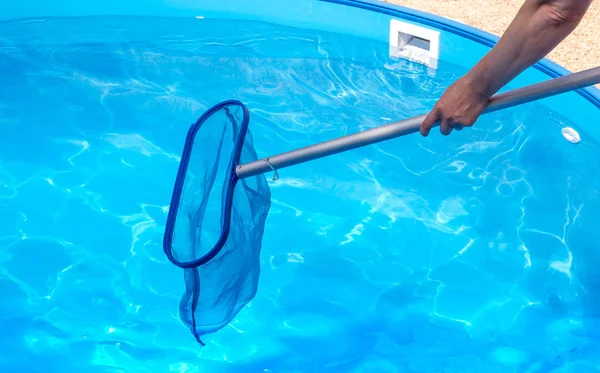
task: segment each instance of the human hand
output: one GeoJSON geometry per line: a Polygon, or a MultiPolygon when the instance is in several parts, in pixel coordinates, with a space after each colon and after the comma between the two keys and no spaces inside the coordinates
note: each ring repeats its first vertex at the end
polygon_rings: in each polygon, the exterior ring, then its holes
{"type": "Polygon", "coordinates": [[[475,87],[478,85],[467,76],[464,76],[451,85],[443,94],[434,107],[424,120],[420,128],[420,132],[422,136],[428,136],[432,127],[439,121],[441,134],[446,136],[450,134],[453,129],[460,130],[464,127],[471,127],[479,117],[485,108],[490,96],[475,87]]]}

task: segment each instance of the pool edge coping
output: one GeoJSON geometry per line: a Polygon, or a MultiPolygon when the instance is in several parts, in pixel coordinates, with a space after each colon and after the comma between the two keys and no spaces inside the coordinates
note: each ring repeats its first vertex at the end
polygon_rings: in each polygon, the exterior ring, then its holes
{"type": "MultiPolygon", "coordinates": [[[[318,0],[320,1],[339,4],[376,12],[409,20],[435,27],[454,34],[465,37],[471,40],[493,48],[501,38],[497,36],[485,31],[463,23],[441,16],[407,7],[378,0],[318,0]]],[[[531,67],[553,78],[570,74],[573,72],[546,57],[531,66],[531,67]]],[[[594,86],[573,90],[595,106],[600,109],[600,90],[594,86]]]]}

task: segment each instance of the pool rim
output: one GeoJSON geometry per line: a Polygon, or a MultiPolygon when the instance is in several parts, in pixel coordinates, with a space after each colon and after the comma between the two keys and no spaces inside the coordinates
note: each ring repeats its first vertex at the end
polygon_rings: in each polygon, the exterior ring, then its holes
{"type": "MultiPolygon", "coordinates": [[[[318,0],[320,1],[358,8],[404,19],[440,29],[468,39],[489,47],[494,47],[501,38],[488,32],[460,22],[430,13],[399,5],[378,0],[318,0]]],[[[555,62],[551,61],[547,56],[531,66],[531,67],[553,78],[571,74],[571,71],[555,62]]],[[[595,106],[600,109],[600,90],[594,86],[573,90],[595,106]]]]}

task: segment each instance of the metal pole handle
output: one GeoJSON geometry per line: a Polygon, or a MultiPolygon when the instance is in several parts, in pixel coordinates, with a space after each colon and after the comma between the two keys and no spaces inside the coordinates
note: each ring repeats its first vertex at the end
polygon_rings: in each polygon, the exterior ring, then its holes
{"type": "MultiPolygon", "coordinates": [[[[423,115],[400,121],[391,123],[367,130],[344,136],[331,140],[236,166],[236,175],[241,179],[298,164],[394,138],[413,133],[418,132],[423,121],[427,115],[423,115]]],[[[530,102],[588,86],[600,83],[600,66],[586,70],[552,79],[492,96],[483,112],[487,113],[530,102]]]]}

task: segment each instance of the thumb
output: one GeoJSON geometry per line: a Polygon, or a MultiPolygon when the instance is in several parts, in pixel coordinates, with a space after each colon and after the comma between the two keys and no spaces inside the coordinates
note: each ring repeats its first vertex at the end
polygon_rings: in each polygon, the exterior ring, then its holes
{"type": "Polygon", "coordinates": [[[423,121],[420,127],[420,132],[422,136],[427,137],[429,134],[431,129],[440,118],[439,111],[438,109],[434,107],[434,108],[426,117],[423,121]]]}

